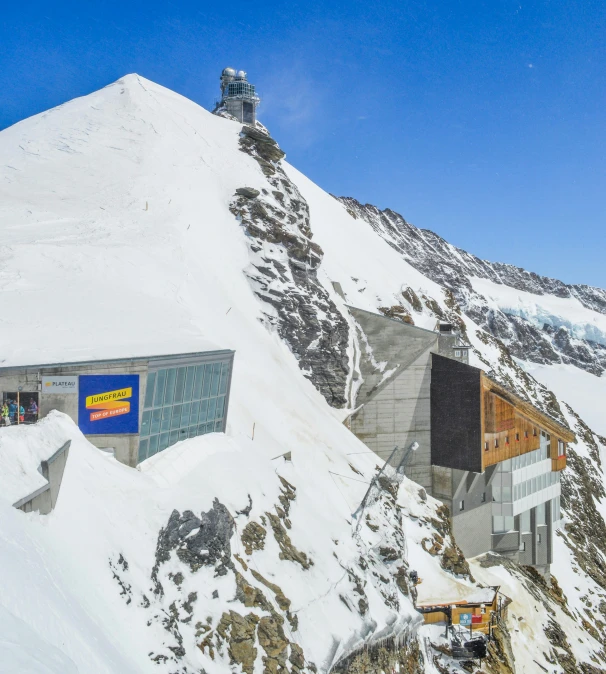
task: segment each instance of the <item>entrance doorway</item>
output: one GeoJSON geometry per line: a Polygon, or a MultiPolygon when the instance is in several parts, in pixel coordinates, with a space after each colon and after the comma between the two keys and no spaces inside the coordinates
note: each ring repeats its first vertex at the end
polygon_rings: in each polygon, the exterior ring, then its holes
{"type": "Polygon", "coordinates": [[[4,392],[2,403],[7,405],[9,409],[9,418],[11,424],[31,424],[37,422],[39,415],[39,392],[22,392],[4,392]]]}

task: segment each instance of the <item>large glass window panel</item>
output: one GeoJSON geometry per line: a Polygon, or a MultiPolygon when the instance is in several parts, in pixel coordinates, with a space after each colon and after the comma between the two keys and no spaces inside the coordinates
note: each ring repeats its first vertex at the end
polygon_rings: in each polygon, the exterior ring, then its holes
{"type": "Polygon", "coordinates": [[[178,429],[176,430],[172,430],[170,434],[170,445],[172,445],[179,441],[179,431],[178,429]]]}
{"type": "Polygon", "coordinates": [[[178,403],[183,401],[183,397],[185,381],[186,373],[188,369],[184,367],[180,367],[177,371],[174,402],[178,403]]]}
{"type": "Polygon", "coordinates": [[[546,512],[545,503],[541,503],[536,508],[536,521],[537,525],[542,525],[546,524],[545,518],[546,516],[546,512]]]}
{"type": "Polygon", "coordinates": [[[214,429],[214,422],[212,422],[206,424],[206,433],[212,433],[214,429]]]}
{"type": "Polygon", "coordinates": [[[182,407],[181,419],[180,426],[183,428],[189,426],[190,420],[190,415],[191,403],[184,403],[182,407]]]}
{"type": "Polygon", "coordinates": [[[158,435],[154,435],[149,438],[149,445],[148,456],[150,456],[158,451],[158,440],[159,436],[158,435]]]}
{"type": "Polygon", "coordinates": [[[520,529],[521,533],[530,532],[531,530],[531,518],[530,509],[521,513],[520,518],[520,529]]]}
{"type": "Polygon", "coordinates": [[[219,390],[219,394],[225,394],[227,391],[227,387],[229,367],[229,363],[222,363],[221,377],[220,382],[219,390]]]}
{"type": "Polygon", "coordinates": [[[146,391],[144,404],[144,408],[149,408],[153,407],[154,393],[155,384],[156,376],[156,371],[148,374],[147,378],[146,387],[146,391]]]}
{"type": "Polygon", "coordinates": [[[215,432],[221,432],[223,427],[223,420],[219,420],[215,422],[215,432]]]}
{"type": "Polygon", "coordinates": [[[216,398],[210,398],[208,402],[208,406],[207,419],[209,421],[214,420],[215,417],[216,403],[217,402],[216,398]]]}
{"type": "Polygon", "coordinates": [[[191,426],[190,425],[188,434],[189,438],[192,438],[197,436],[197,426],[191,426]]]}
{"type": "Polygon", "coordinates": [[[198,421],[199,414],[200,408],[200,401],[196,401],[191,403],[190,416],[190,425],[197,425],[198,421]]]}
{"type": "Polygon", "coordinates": [[[188,438],[188,428],[182,428],[180,429],[179,430],[179,434],[178,438],[180,441],[188,438]]]}
{"type": "Polygon", "coordinates": [[[202,388],[204,377],[204,365],[200,365],[195,368],[196,370],[195,377],[195,381],[192,394],[192,400],[199,400],[202,395],[202,388]]]}
{"type": "Polygon", "coordinates": [[[206,425],[205,423],[203,424],[199,424],[197,430],[197,435],[202,435],[206,433],[206,425]]]}
{"type": "Polygon", "coordinates": [[[509,531],[513,530],[515,525],[514,518],[513,516],[505,516],[504,519],[504,529],[505,531],[509,531]]]}
{"type": "Polygon", "coordinates": [[[205,423],[207,419],[208,409],[208,400],[203,400],[200,402],[199,423],[205,423]]]}
{"type": "Polygon", "coordinates": [[[164,402],[165,405],[169,405],[173,404],[174,398],[175,388],[176,370],[177,369],[173,368],[168,370],[167,371],[164,402]]]}
{"type": "Polygon", "coordinates": [[[216,396],[218,392],[220,382],[221,364],[220,362],[213,364],[212,382],[211,389],[211,396],[216,396]]]}
{"type": "Polygon", "coordinates": [[[181,421],[181,417],[182,405],[175,405],[173,408],[173,412],[171,424],[171,429],[176,429],[180,427],[181,421]]]}
{"type": "Polygon", "coordinates": [[[190,402],[192,399],[192,394],[193,390],[196,371],[196,367],[191,366],[187,368],[187,371],[183,398],[184,402],[190,402]]]}
{"type": "Polygon", "coordinates": [[[160,430],[160,425],[162,413],[162,409],[153,409],[150,431],[151,434],[157,434],[160,430]]]}
{"type": "Polygon", "coordinates": [[[172,413],[172,407],[165,407],[162,411],[161,432],[170,431],[170,425],[172,413]]]}
{"type": "Polygon", "coordinates": [[[511,498],[511,487],[507,486],[502,488],[502,501],[505,503],[510,503],[512,499],[511,498]]]}
{"type": "Polygon", "coordinates": [[[500,516],[493,516],[493,533],[501,533],[505,531],[504,524],[504,517],[500,516]]]}
{"type": "Polygon", "coordinates": [[[218,419],[223,417],[224,411],[225,396],[221,396],[217,398],[216,406],[216,410],[215,417],[218,419]]]}
{"type": "Polygon", "coordinates": [[[140,435],[144,437],[149,435],[150,429],[151,415],[151,411],[143,411],[140,435]]]}
{"type": "Polygon", "coordinates": [[[146,459],[147,457],[148,445],[148,441],[149,440],[145,439],[140,441],[138,455],[138,463],[140,463],[146,459]]]}
{"type": "Polygon", "coordinates": [[[156,407],[162,406],[164,403],[164,396],[166,376],[167,374],[166,370],[162,369],[157,372],[154,405],[156,407]]]}
{"type": "Polygon", "coordinates": [[[206,364],[204,367],[204,379],[202,391],[202,397],[205,398],[209,397],[210,393],[212,376],[212,364],[206,364]]]}

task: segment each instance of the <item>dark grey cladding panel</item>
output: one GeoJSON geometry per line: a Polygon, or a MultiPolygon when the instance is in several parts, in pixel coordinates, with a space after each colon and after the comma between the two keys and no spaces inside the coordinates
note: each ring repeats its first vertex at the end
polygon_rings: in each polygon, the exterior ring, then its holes
{"type": "Polygon", "coordinates": [[[452,359],[432,353],[431,390],[431,461],[434,465],[478,473],[482,471],[481,460],[482,443],[481,428],[481,370],[452,359]]]}

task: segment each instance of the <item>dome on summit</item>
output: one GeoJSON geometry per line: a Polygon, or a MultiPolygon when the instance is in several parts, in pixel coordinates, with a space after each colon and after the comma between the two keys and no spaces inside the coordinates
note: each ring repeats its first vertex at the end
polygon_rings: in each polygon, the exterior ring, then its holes
{"type": "Polygon", "coordinates": [[[230,76],[232,77],[236,75],[236,71],[232,68],[230,67],[228,67],[224,69],[222,73],[223,76],[230,76]]]}
{"type": "Polygon", "coordinates": [[[240,79],[246,79],[246,72],[242,70],[239,70],[236,75],[237,78],[240,79]]]}

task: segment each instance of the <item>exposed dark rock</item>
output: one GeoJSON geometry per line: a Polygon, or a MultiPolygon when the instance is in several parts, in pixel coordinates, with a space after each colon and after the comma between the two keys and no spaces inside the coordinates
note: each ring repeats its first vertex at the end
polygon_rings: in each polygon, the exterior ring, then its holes
{"type": "Polygon", "coordinates": [[[270,522],[274,536],[280,547],[280,559],[293,561],[301,565],[303,569],[308,569],[314,562],[303,552],[296,549],[287,533],[278,516],[268,512],[266,514],[270,522]]]}
{"type": "Polygon", "coordinates": [[[260,191],[254,188],[246,187],[236,188],[236,194],[244,197],[248,199],[253,199],[259,196],[260,191]]]}
{"type": "Polygon", "coordinates": [[[158,582],[158,572],[160,565],[170,559],[171,551],[175,552],[180,561],[188,565],[193,573],[203,566],[214,566],[216,575],[224,575],[232,566],[230,540],[234,530],[233,518],[225,506],[215,499],[212,509],[207,513],[202,512],[199,519],[190,511],[185,511],[182,515],[175,509],[171,515],[166,527],[160,531],[156,549],[156,562],[152,570],[152,579],[156,586],[156,593],[163,594],[163,589],[158,582]]]}
{"type": "Polygon", "coordinates": [[[280,162],[284,154],[273,139],[260,130],[245,126],[240,141],[241,149],[255,158],[273,188],[272,193],[273,199],[266,195],[253,199],[237,194],[230,208],[245,228],[248,235],[252,261],[247,275],[257,295],[269,307],[264,316],[267,324],[275,327],[297,358],[301,369],[333,407],[343,407],[346,403],[345,391],[348,372],[348,360],[347,351],[349,336],[348,324],[318,279],[317,274],[323,255],[321,248],[313,242],[307,203],[281,167],[280,162]]]}
{"type": "Polygon", "coordinates": [[[251,555],[254,550],[260,550],[264,549],[267,532],[265,528],[256,522],[252,521],[247,524],[242,531],[241,538],[243,544],[247,555],[251,555]]]}

